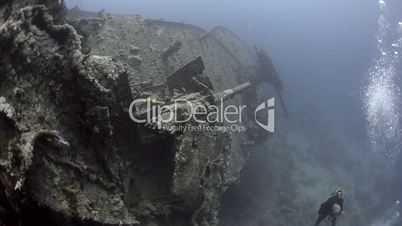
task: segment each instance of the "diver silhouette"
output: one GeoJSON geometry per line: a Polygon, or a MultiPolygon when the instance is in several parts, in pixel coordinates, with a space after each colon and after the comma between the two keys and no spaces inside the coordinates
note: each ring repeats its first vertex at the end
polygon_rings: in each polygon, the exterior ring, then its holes
{"type": "Polygon", "coordinates": [[[316,221],[314,226],[318,226],[323,220],[329,218],[331,221],[331,225],[334,226],[336,225],[336,219],[342,212],[344,205],[344,200],[342,196],[342,190],[340,189],[336,189],[334,193],[332,193],[330,197],[323,203],[321,205],[318,211],[318,217],[316,221]]]}
{"type": "Polygon", "coordinates": [[[284,100],[282,94],[284,90],[282,82],[280,75],[275,68],[272,61],[271,60],[266,53],[262,48],[258,48],[254,46],[254,50],[255,50],[258,63],[257,71],[256,72],[257,76],[251,79],[252,84],[260,84],[266,82],[270,84],[274,87],[275,91],[282,106],[286,117],[289,117],[288,110],[284,100]]]}

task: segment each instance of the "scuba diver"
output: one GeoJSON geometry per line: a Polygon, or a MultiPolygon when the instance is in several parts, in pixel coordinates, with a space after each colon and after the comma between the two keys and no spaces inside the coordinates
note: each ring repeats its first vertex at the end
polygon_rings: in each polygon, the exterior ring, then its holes
{"type": "Polygon", "coordinates": [[[318,215],[319,215],[314,226],[318,226],[324,219],[329,218],[331,219],[331,225],[334,226],[336,225],[336,219],[342,212],[344,204],[344,200],[342,196],[342,190],[338,188],[331,195],[324,203],[322,203],[318,211],[318,215]]]}
{"type": "Polygon", "coordinates": [[[283,89],[283,85],[280,77],[278,72],[276,70],[271,60],[262,48],[253,47],[256,53],[256,54],[258,62],[257,76],[255,78],[251,79],[251,82],[255,84],[260,84],[266,82],[267,82],[273,86],[278,97],[284,110],[285,116],[288,117],[288,111],[282,96],[283,89]]]}

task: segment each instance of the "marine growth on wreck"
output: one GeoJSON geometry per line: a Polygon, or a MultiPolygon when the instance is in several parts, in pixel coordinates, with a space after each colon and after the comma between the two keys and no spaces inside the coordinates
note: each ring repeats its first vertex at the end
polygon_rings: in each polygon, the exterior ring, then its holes
{"type": "MultiPolygon", "coordinates": [[[[172,22],[145,19],[140,16],[115,15],[103,12],[91,13],[75,8],[67,10],[62,1],[27,0],[11,1],[1,1],[0,8],[0,75],[0,147],[1,223],[8,225],[216,225],[220,196],[239,179],[239,174],[249,155],[250,145],[265,139],[259,135],[258,130],[250,112],[243,115],[242,124],[250,128],[247,133],[237,133],[225,131],[175,131],[157,125],[157,121],[145,124],[135,123],[129,118],[128,109],[132,101],[139,98],[150,98],[160,106],[176,106],[175,99],[179,98],[187,100],[197,106],[208,106],[216,104],[242,104],[253,100],[258,94],[246,88],[260,84],[250,83],[249,68],[258,63],[252,51],[234,35],[223,27],[218,27],[208,32],[194,26],[172,22]]],[[[148,111],[138,106],[132,113],[140,118],[148,111]]],[[[179,117],[190,113],[183,105],[177,113],[179,117]]],[[[197,126],[207,123],[192,120],[184,123],[197,126]]]]}

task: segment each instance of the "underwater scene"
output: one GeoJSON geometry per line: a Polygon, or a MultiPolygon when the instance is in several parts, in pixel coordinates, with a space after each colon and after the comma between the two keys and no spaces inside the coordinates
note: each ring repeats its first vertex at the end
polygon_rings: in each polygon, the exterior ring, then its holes
{"type": "Polygon", "coordinates": [[[402,0],[152,0],[0,0],[0,226],[236,226],[402,226],[402,37],[402,0]]]}

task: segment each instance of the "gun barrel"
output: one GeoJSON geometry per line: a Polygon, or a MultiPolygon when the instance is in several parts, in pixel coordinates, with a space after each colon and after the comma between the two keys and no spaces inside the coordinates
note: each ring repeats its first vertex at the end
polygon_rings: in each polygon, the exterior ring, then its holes
{"type": "Polygon", "coordinates": [[[251,84],[250,82],[246,82],[234,88],[225,90],[225,91],[215,94],[215,98],[218,100],[223,99],[221,100],[225,100],[229,99],[242,92],[246,89],[251,86],[251,84]]]}

